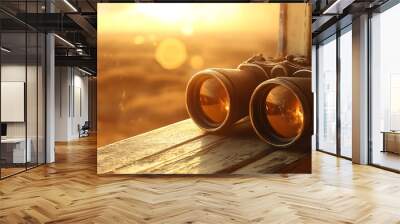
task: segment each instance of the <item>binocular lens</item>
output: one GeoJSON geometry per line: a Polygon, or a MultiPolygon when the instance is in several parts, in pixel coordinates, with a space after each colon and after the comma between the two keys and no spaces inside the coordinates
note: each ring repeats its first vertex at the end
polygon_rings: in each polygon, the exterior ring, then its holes
{"type": "Polygon", "coordinates": [[[211,123],[219,124],[223,122],[226,118],[228,114],[229,110],[230,104],[227,91],[220,82],[215,78],[209,78],[204,80],[201,85],[199,89],[199,97],[200,107],[203,114],[211,123]]]}
{"type": "Polygon", "coordinates": [[[223,131],[229,129],[234,123],[248,115],[248,108],[244,105],[248,105],[252,93],[257,86],[266,79],[265,74],[260,68],[246,64],[242,64],[240,68],[234,69],[211,68],[200,71],[192,76],[187,85],[186,94],[186,106],[189,114],[193,121],[201,128],[206,131],[223,131]]]}
{"type": "Polygon", "coordinates": [[[267,120],[271,128],[279,137],[286,138],[293,138],[297,136],[301,133],[303,126],[304,118],[304,114],[302,106],[300,101],[294,94],[291,90],[281,85],[277,85],[270,90],[266,97],[265,102],[265,111],[267,120]]]}
{"type": "Polygon", "coordinates": [[[311,82],[311,78],[295,77],[278,77],[261,83],[255,90],[252,96],[249,109],[250,119],[253,127],[259,137],[271,145],[278,147],[287,147],[304,139],[303,137],[310,136],[312,125],[311,115],[312,113],[312,106],[311,82]]]}

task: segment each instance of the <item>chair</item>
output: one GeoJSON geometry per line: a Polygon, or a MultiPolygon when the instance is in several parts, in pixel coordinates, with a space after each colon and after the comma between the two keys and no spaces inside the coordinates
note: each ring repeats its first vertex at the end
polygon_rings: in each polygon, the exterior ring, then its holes
{"type": "Polygon", "coordinates": [[[80,128],[80,125],[78,125],[79,138],[84,137],[90,136],[89,135],[90,125],[89,121],[85,121],[85,122],[80,128]]]}

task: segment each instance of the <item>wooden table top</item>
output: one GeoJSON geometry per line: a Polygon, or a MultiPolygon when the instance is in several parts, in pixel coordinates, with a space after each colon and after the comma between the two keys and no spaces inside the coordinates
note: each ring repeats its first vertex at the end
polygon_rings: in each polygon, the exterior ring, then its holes
{"type": "Polygon", "coordinates": [[[241,122],[233,127],[229,133],[219,134],[202,132],[190,118],[176,123],[135,136],[98,148],[97,155],[97,174],[223,174],[227,173],[238,174],[294,173],[311,173],[311,144],[284,149],[274,148],[259,140],[248,121],[241,122]]]}

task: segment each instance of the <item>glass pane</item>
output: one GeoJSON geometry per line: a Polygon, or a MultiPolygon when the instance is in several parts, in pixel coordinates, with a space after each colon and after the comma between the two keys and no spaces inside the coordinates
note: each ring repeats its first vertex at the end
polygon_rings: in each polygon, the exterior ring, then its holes
{"type": "MultiPolygon", "coordinates": [[[[38,99],[37,79],[38,81],[38,66],[37,68],[38,60],[38,36],[36,31],[28,29],[27,32],[27,78],[26,82],[27,90],[26,108],[27,118],[27,143],[28,145],[27,150],[30,151],[30,157],[28,160],[27,165],[28,169],[37,165],[38,155],[37,151],[38,149],[37,135],[38,129],[38,108],[37,106],[38,102],[37,97],[38,99]]],[[[32,1],[27,2],[26,13],[36,13],[39,11],[37,1],[32,1]]],[[[38,22],[33,20],[35,19],[30,19],[34,23],[38,22]]]]}
{"type": "Polygon", "coordinates": [[[2,134],[1,145],[1,155],[2,177],[8,176],[25,170],[26,161],[30,159],[30,151],[26,149],[26,130],[25,107],[26,81],[26,32],[3,32],[1,35],[1,42],[2,48],[7,50],[1,50],[1,109],[2,134]]]}
{"type": "Polygon", "coordinates": [[[352,158],[352,34],[351,30],[341,35],[340,40],[340,70],[341,68],[340,77],[340,104],[341,138],[341,145],[340,147],[341,151],[341,155],[347,157],[352,158]]]}
{"type": "Polygon", "coordinates": [[[334,37],[333,40],[319,46],[318,51],[318,149],[325,151],[332,153],[336,153],[336,41],[334,37]]]}
{"type": "Polygon", "coordinates": [[[37,76],[38,70],[37,65],[38,61],[37,52],[38,54],[37,44],[38,38],[36,32],[28,32],[27,35],[27,80],[26,84],[27,88],[27,97],[26,101],[27,105],[27,141],[28,145],[27,149],[30,150],[28,162],[27,164],[28,168],[33,167],[37,165],[37,156],[38,158],[37,149],[38,144],[37,141],[38,123],[37,115],[38,117],[37,97],[38,99],[37,76]]]}
{"type": "MultiPolygon", "coordinates": [[[[22,23],[9,17],[6,23],[1,23],[0,31],[1,33],[1,95],[1,108],[2,138],[0,146],[0,176],[3,178],[12,174],[25,170],[45,161],[45,145],[44,141],[45,131],[45,77],[44,73],[45,57],[45,35],[30,29],[22,23]]],[[[30,13],[43,13],[45,9],[45,0],[39,1],[1,1],[0,6],[15,14],[30,13]]],[[[0,16],[5,20],[8,16],[0,12],[0,16]]]]}
{"type": "Polygon", "coordinates": [[[400,38],[400,33],[392,27],[397,27],[400,20],[400,5],[397,5],[392,8],[380,14],[374,15],[371,21],[372,29],[372,71],[371,84],[372,92],[371,96],[372,148],[372,163],[393,169],[400,170],[400,105],[398,97],[400,94],[400,70],[398,56],[400,49],[398,42],[400,38]]]}

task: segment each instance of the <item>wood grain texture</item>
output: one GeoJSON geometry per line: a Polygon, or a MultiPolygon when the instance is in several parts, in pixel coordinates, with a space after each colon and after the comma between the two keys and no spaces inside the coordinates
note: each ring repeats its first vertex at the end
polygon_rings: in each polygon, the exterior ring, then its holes
{"type": "Polygon", "coordinates": [[[98,155],[97,159],[98,167],[98,173],[107,173],[112,171],[134,161],[142,159],[146,157],[160,152],[171,147],[175,146],[179,143],[188,141],[203,135],[204,133],[196,127],[190,123],[183,121],[171,125],[156,129],[151,132],[151,138],[149,137],[149,133],[146,133],[129,138],[98,148],[98,155]],[[180,132],[175,131],[179,125],[180,132]]]}
{"type": "MultiPolygon", "coordinates": [[[[223,173],[252,174],[279,173],[287,165],[310,156],[311,146],[296,146],[289,149],[281,150],[271,147],[257,137],[248,121],[242,121],[225,134],[203,133],[190,118],[183,121],[108,145],[100,147],[98,151],[98,174],[110,173],[115,174],[219,174],[223,173]],[[252,163],[257,163],[250,169],[252,163]]],[[[298,167],[296,171],[300,173],[309,173],[311,169],[311,163],[298,167]]]]}
{"type": "Polygon", "coordinates": [[[318,152],[313,152],[313,174],[300,174],[255,176],[243,175],[233,177],[229,176],[207,177],[137,177],[126,175],[100,176],[96,175],[96,143],[94,138],[86,138],[79,141],[56,145],[56,163],[42,166],[0,181],[0,223],[122,223],[187,223],[302,223],[383,223],[387,224],[400,223],[400,181],[400,175],[372,167],[353,164],[349,161],[318,152]]]}

